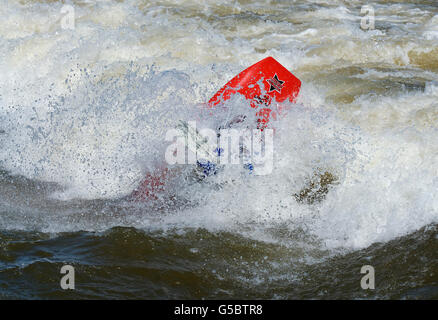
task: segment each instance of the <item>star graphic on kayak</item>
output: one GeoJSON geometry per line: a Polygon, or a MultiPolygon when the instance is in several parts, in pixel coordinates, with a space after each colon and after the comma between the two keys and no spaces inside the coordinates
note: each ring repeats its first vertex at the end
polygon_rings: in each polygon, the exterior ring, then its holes
{"type": "Polygon", "coordinates": [[[281,93],[281,89],[283,88],[284,84],[285,81],[280,80],[277,75],[276,73],[273,78],[269,79],[266,80],[270,86],[268,93],[269,91],[269,93],[275,90],[276,91],[280,93],[281,93]]]}

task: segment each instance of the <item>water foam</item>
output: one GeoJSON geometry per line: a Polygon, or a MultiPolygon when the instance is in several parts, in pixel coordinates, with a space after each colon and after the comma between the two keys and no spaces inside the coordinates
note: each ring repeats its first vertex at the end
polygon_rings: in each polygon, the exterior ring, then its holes
{"type": "MultiPolygon", "coordinates": [[[[180,1],[180,10],[173,8],[172,3],[105,2],[75,7],[78,20],[75,30],[61,30],[59,25],[61,4],[27,2],[24,6],[8,0],[8,5],[0,7],[4,23],[0,27],[0,89],[0,164],[3,170],[29,179],[56,182],[62,189],[42,195],[37,205],[28,198],[2,199],[2,228],[34,229],[52,232],[79,230],[102,230],[119,225],[165,230],[191,228],[237,232],[260,240],[296,245],[295,231],[300,230],[319,239],[325,246],[360,248],[377,241],[387,241],[438,220],[438,206],[436,194],[438,153],[436,105],[436,42],[434,23],[437,17],[426,10],[415,10],[409,5],[377,5],[377,30],[367,32],[359,29],[360,8],[346,8],[344,2],[338,1],[329,6],[301,3],[292,8],[289,3],[279,3],[278,10],[256,2],[227,8],[226,2],[207,2],[202,7],[191,1],[180,1]],[[204,102],[224,83],[243,68],[271,54],[304,81],[299,103],[293,106],[285,119],[277,124],[278,137],[275,141],[276,168],[271,176],[249,178],[233,166],[203,184],[186,183],[190,168],[183,168],[162,198],[154,204],[119,203],[118,199],[130,193],[146,172],[159,166],[165,149],[164,133],[179,120],[199,120],[199,104],[204,102]],[[337,104],[328,99],[333,92],[346,90],[336,76],[345,68],[360,68],[364,73],[343,76],[374,82],[390,77],[418,78],[425,90],[388,91],[384,96],[374,92],[350,96],[351,103],[337,104]],[[314,172],[331,171],[337,178],[322,201],[310,204],[297,202],[294,195],[307,186],[314,172]],[[403,18],[396,15],[404,8],[409,8],[403,18]],[[328,74],[327,81],[321,84],[317,80],[328,74]]],[[[203,124],[216,127],[223,119],[219,117],[203,124]]],[[[231,109],[239,110],[243,106],[236,100],[231,109]]]]}

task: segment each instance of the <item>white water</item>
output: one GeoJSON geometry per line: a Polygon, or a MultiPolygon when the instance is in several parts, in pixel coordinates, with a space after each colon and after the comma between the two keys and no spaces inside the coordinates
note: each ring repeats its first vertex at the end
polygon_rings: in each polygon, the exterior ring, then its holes
{"type": "MultiPolygon", "coordinates": [[[[360,29],[360,1],[342,2],[298,1],[292,5],[285,2],[260,1],[256,3],[204,1],[124,2],[102,1],[75,4],[76,25],[74,30],[62,30],[61,3],[7,0],[0,7],[0,127],[0,166],[9,173],[40,181],[55,182],[65,188],[50,195],[67,203],[61,214],[84,211],[67,206],[72,199],[117,199],[131,193],[147,172],[162,163],[166,146],[164,135],[179,119],[196,120],[201,105],[224,83],[244,68],[267,56],[273,56],[303,81],[299,102],[279,124],[275,146],[276,166],[272,175],[247,179],[229,169],[206,185],[187,185],[177,179],[167,192],[199,204],[161,216],[136,213],[124,218],[109,212],[104,219],[46,217],[44,210],[3,198],[1,204],[17,214],[3,215],[1,227],[61,231],[82,229],[100,230],[119,224],[156,229],[195,227],[236,232],[267,241],[288,241],[271,231],[277,228],[292,230],[300,227],[329,247],[365,247],[376,241],[387,241],[438,220],[438,83],[438,47],[437,26],[438,8],[424,5],[381,3],[375,5],[377,30],[367,32],[360,29]],[[299,204],[292,195],[305,187],[310,176],[320,168],[335,173],[339,179],[322,202],[314,205],[299,204]],[[218,191],[216,182],[223,186],[218,191]]],[[[209,124],[220,124],[219,115],[209,124]]],[[[236,101],[233,110],[242,107],[236,101]]]]}

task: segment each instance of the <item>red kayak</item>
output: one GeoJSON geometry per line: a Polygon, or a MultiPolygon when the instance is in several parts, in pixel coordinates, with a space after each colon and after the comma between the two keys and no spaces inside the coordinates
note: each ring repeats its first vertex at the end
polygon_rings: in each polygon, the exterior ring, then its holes
{"type": "Polygon", "coordinates": [[[256,110],[260,129],[262,130],[267,127],[272,111],[270,107],[273,98],[278,104],[287,100],[294,102],[299,92],[302,82],[272,57],[267,57],[246,69],[232,79],[213,96],[209,102],[209,106],[213,107],[231,98],[231,96],[237,93],[241,94],[248,100],[251,107],[256,110]],[[263,83],[263,88],[260,87],[259,83],[263,83]]]}
{"type": "MultiPolygon", "coordinates": [[[[271,118],[275,119],[278,115],[272,110],[271,105],[272,101],[279,103],[287,101],[294,103],[298,95],[302,82],[272,57],[267,57],[246,69],[233,78],[218,91],[208,102],[208,106],[213,109],[237,93],[242,95],[249,101],[249,106],[255,110],[257,119],[257,128],[264,130],[268,125],[271,118]]],[[[156,199],[158,194],[164,190],[166,179],[169,175],[170,171],[166,168],[153,173],[148,174],[138,188],[132,193],[131,198],[135,200],[146,201],[144,200],[156,199]]]]}

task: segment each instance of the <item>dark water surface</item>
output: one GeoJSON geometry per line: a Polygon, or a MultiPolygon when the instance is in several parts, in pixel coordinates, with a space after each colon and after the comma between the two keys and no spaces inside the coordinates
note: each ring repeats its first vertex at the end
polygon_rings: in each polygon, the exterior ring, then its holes
{"type": "Polygon", "coordinates": [[[250,240],[227,233],[211,233],[205,230],[188,231],[185,235],[150,233],[132,228],[115,227],[103,233],[84,232],[68,233],[51,236],[42,233],[28,232],[1,232],[0,237],[0,254],[1,264],[0,279],[1,297],[5,299],[24,298],[33,299],[37,298],[50,299],[55,298],[144,299],[274,299],[434,299],[438,298],[437,237],[437,225],[422,229],[410,235],[384,243],[375,244],[365,249],[330,258],[323,262],[310,265],[298,266],[288,262],[288,256],[293,255],[293,249],[286,250],[280,246],[250,240]],[[59,284],[61,276],[60,269],[65,263],[74,266],[76,273],[76,287],[74,291],[62,290],[59,284]],[[376,290],[363,290],[360,286],[360,270],[363,265],[373,265],[376,273],[376,290]],[[199,248],[195,251],[191,248],[195,245],[199,248]]]}

